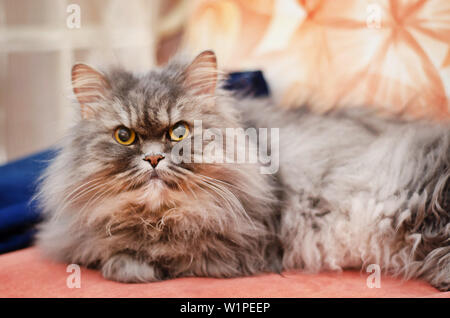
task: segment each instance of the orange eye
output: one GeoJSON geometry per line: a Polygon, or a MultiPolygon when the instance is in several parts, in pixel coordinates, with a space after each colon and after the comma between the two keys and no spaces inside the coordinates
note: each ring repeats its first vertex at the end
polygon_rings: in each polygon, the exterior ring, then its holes
{"type": "Polygon", "coordinates": [[[189,135],[189,128],[187,124],[183,122],[178,122],[169,129],[169,135],[172,141],[180,141],[185,138],[189,135]]]}
{"type": "Polygon", "coordinates": [[[126,127],[122,126],[116,129],[114,133],[114,137],[116,141],[120,144],[125,145],[130,145],[135,141],[136,135],[134,131],[126,127]]]}

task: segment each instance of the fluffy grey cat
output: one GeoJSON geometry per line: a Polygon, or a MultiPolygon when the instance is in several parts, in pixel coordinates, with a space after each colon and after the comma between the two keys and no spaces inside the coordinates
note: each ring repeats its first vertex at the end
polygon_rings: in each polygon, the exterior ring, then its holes
{"type": "MultiPolygon", "coordinates": [[[[335,111],[320,115],[304,107],[291,111],[278,109],[268,100],[235,99],[220,88],[215,54],[206,50],[189,63],[174,59],[166,67],[143,74],[135,74],[119,69],[100,72],[84,64],[75,64],[72,74],[74,93],[81,108],[79,120],[62,142],[57,156],[44,174],[38,196],[46,216],[36,240],[45,253],[55,259],[101,269],[106,278],[124,282],[148,282],[183,276],[232,277],[270,271],[297,269],[311,272],[357,268],[377,263],[385,272],[409,278],[422,277],[441,290],[450,290],[450,125],[382,118],[359,109],[335,111]],[[204,129],[213,128],[220,130],[240,127],[279,128],[279,140],[271,140],[272,150],[279,149],[280,170],[274,175],[260,173],[260,163],[176,162],[171,155],[175,147],[185,144],[203,132],[193,130],[194,120],[201,120],[204,129]]],[[[194,158],[203,154],[190,147],[182,149],[194,158]]]]}

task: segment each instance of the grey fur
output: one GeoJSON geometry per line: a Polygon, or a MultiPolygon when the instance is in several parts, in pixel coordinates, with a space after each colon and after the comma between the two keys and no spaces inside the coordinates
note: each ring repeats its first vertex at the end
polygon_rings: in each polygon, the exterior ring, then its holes
{"type": "Polygon", "coordinates": [[[287,111],[280,110],[267,100],[234,99],[219,88],[210,96],[191,94],[192,85],[185,86],[187,63],[173,61],[166,67],[139,76],[119,69],[107,72],[103,75],[111,86],[91,108],[96,109],[96,118],[79,120],[62,143],[57,157],[45,173],[38,197],[47,216],[38,235],[38,243],[46,254],[59,260],[100,268],[106,278],[128,282],[152,281],[182,276],[230,277],[286,269],[300,269],[313,272],[349,268],[360,268],[372,263],[379,264],[386,272],[408,278],[422,277],[441,290],[448,290],[450,283],[450,197],[449,188],[450,130],[448,125],[383,118],[359,109],[335,111],[320,115],[303,108],[287,111]],[[163,138],[168,127],[180,119],[189,123],[202,118],[204,127],[280,127],[280,170],[276,176],[260,175],[258,165],[190,164],[167,164],[164,174],[165,186],[148,183],[148,170],[138,160],[149,147],[161,147],[157,150],[167,154],[173,145],[163,138]],[[112,140],[112,132],[119,124],[132,128],[139,134],[139,143],[126,148],[112,140]]]}
{"type": "MultiPolygon", "coordinates": [[[[103,73],[105,81],[100,81],[91,73],[79,83],[75,82],[76,87],[92,87],[107,82],[107,87],[93,99],[89,90],[83,89],[79,91],[90,110],[84,119],[80,119],[62,142],[58,155],[44,174],[38,197],[47,219],[41,225],[36,242],[48,256],[58,260],[100,268],[106,278],[127,282],[150,281],[190,275],[220,277],[247,275],[268,270],[280,270],[280,258],[270,257],[279,248],[275,235],[278,225],[273,181],[270,176],[260,174],[258,165],[187,164],[171,162],[169,154],[174,144],[167,137],[168,127],[182,120],[192,125],[194,119],[203,119],[203,127],[239,127],[238,114],[229,103],[233,100],[218,88],[214,96],[192,93],[193,81],[186,85],[188,63],[176,60],[164,68],[138,75],[117,69],[103,73]],[[131,128],[138,134],[138,142],[130,146],[119,145],[112,137],[115,128],[122,125],[131,128]],[[150,182],[151,166],[141,158],[149,151],[163,153],[167,156],[156,169],[163,181],[150,182]]],[[[217,72],[213,67],[200,72],[217,72]]]]}
{"type": "Polygon", "coordinates": [[[279,110],[269,103],[247,101],[241,105],[249,125],[259,127],[283,127],[280,131],[280,166],[279,179],[283,189],[280,235],[284,250],[283,269],[300,268],[307,271],[338,270],[346,268],[361,268],[373,263],[380,265],[385,272],[407,278],[422,277],[444,292],[450,289],[450,127],[447,121],[441,124],[423,121],[410,121],[378,116],[371,111],[357,108],[332,111],[321,115],[312,113],[306,106],[298,110],[279,110]]]}

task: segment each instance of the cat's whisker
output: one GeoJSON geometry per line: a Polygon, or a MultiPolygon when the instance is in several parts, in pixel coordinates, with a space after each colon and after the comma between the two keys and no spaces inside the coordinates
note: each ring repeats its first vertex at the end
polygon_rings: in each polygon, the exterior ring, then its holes
{"type": "MultiPolygon", "coordinates": [[[[245,209],[235,195],[230,191],[222,187],[222,186],[211,181],[199,180],[201,184],[202,184],[208,188],[221,197],[230,209],[230,212],[238,212],[246,218],[253,227],[256,227],[254,223],[250,217],[245,209]]],[[[198,175],[197,177],[201,179],[198,175]]]]}
{"type": "Polygon", "coordinates": [[[60,218],[59,217],[61,213],[58,213],[61,211],[65,211],[66,208],[72,204],[77,200],[85,196],[99,188],[101,185],[101,183],[95,183],[93,184],[79,192],[73,197],[69,199],[66,198],[60,202],[60,203],[56,208],[55,214],[52,215],[52,219],[56,220],[60,218]]]}
{"type": "Polygon", "coordinates": [[[103,178],[99,177],[97,178],[91,179],[91,180],[84,183],[83,183],[77,187],[67,195],[66,194],[65,198],[70,198],[71,196],[72,195],[81,188],[88,185],[89,184],[95,181],[97,181],[103,178]]]}
{"type": "MultiPolygon", "coordinates": [[[[92,206],[101,199],[107,194],[112,193],[112,189],[108,188],[110,187],[105,187],[104,189],[98,192],[89,199],[87,203],[85,203],[85,204],[79,212],[82,215],[86,209],[92,206]]],[[[103,184],[101,184],[106,186],[109,184],[107,183],[103,184]]]]}
{"type": "MultiPolygon", "coordinates": [[[[68,196],[61,202],[64,204],[61,208],[61,210],[63,210],[74,202],[79,198],[90,193],[93,190],[100,186],[99,180],[96,181],[96,182],[76,193],[77,194],[73,197],[68,196]]],[[[87,185],[89,183],[87,183],[77,188],[77,190],[79,189],[83,186],[87,185]]],[[[75,194],[75,192],[76,190],[74,190],[71,195],[75,194]]]]}
{"type": "MultiPolygon", "coordinates": [[[[237,186],[225,181],[210,177],[202,174],[196,173],[196,175],[200,176],[209,180],[223,184],[224,186],[231,187],[239,191],[243,191],[243,189],[237,186]]],[[[248,195],[250,195],[255,198],[267,200],[267,197],[259,196],[255,196],[253,193],[249,192],[248,191],[248,195]]]]}
{"type": "Polygon", "coordinates": [[[95,191],[100,188],[103,184],[103,182],[98,182],[86,188],[81,191],[75,196],[68,201],[67,202],[67,206],[71,204],[77,200],[95,191]]]}
{"type": "MultiPolygon", "coordinates": [[[[191,187],[187,186],[191,183],[185,181],[189,180],[188,179],[186,175],[179,171],[180,170],[184,170],[189,171],[187,170],[176,166],[172,166],[172,172],[176,177],[181,178],[186,182],[186,187],[190,192],[195,199],[197,200],[198,198],[194,191],[193,191],[191,187]]],[[[185,191],[183,189],[183,192],[187,195],[185,191]]]]}

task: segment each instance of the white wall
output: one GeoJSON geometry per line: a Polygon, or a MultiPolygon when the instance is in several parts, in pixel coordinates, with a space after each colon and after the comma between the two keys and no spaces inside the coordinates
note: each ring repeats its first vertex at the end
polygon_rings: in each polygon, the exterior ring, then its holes
{"type": "Polygon", "coordinates": [[[81,61],[94,65],[101,64],[119,63],[129,68],[143,70],[151,67],[155,62],[156,29],[160,0],[72,0],[0,0],[0,163],[15,159],[50,146],[60,138],[65,129],[69,124],[73,110],[69,102],[71,93],[70,84],[70,69],[74,62],[81,61]],[[66,12],[67,6],[73,3],[79,4],[81,9],[81,29],[69,29],[65,20],[71,14],[66,12]]]}

